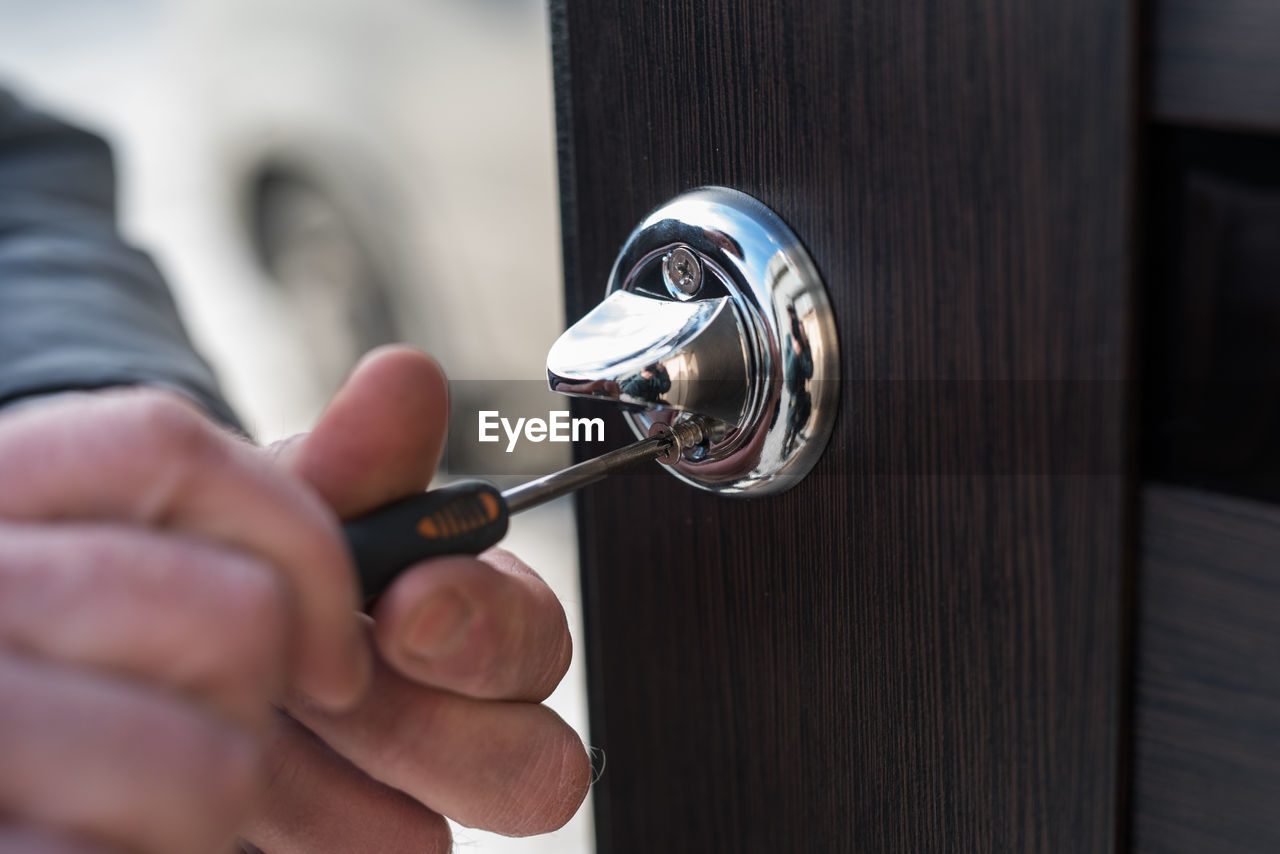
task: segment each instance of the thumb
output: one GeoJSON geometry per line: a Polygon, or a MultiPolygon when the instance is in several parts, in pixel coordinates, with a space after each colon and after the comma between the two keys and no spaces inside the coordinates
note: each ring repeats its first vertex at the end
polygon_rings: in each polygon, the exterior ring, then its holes
{"type": "Polygon", "coordinates": [[[388,346],[372,351],[362,359],[325,409],[312,432],[273,446],[274,459],[311,484],[342,519],[352,518],[390,501],[425,489],[438,463],[445,440],[448,418],[448,389],[443,371],[433,359],[417,350],[402,346],[388,346]]]}

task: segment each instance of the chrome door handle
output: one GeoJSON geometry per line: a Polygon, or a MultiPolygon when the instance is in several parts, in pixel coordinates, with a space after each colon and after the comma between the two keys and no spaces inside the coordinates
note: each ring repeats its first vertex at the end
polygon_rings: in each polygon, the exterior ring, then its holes
{"type": "Polygon", "coordinates": [[[647,409],[665,408],[709,416],[736,425],[744,416],[749,388],[746,330],[728,297],[683,302],[645,297],[619,289],[560,337],[547,356],[549,387],[562,393],[606,398],[647,409]]]}
{"type": "Polygon", "coordinates": [[[614,264],[604,300],[560,337],[548,352],[547,369],[550,388],[566,394],[609,399],[627,407],[624,417],[638,437],[694,416],[703,419],[707,442],[685,450],[682,458],[666,465],[680,479],[715,492],[759,494],[787,489],[812,468],[828,441],[838,405],[839,365],[835,325],[824,285],[807,251],[783,221],[757,200],[726,187],[705,187],[682,194],[651,213],[629,237],[614,264]]]}

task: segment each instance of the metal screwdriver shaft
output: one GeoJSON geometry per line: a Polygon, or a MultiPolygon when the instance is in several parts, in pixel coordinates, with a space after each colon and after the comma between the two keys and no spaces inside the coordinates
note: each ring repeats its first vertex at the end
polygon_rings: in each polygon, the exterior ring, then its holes
{"type": "Polygon", "coordinates": [[[670,427],[663,425],[653,436],[503,492],[483,481],[466,481],[395,501],[347,523],[344,530],[359,574],[366,599],[373,600],[404,570],[427,558],[449,554],[477,554],[500,541],[505,536],[510,515],[535,507],[598,481],[612,473],[647,460],[659,459],[674,463],[686,448],[703,442],[704,428],[696,418],[670,427]]]}
{"type": "Polygon", "coordinates": [[[603,479],[611,473],[638,463],[657,458],[668,450],[672,442],[671,436],[664,435],[651,437],[504,491],[502,495],[507,504],[510,513],[515,514],[558,498],[603,479]]]}
{"type": "Polygon", "coordinates": [[[558,498],[598,481],[610,474],[638,463],[667,456],[677,459],[682,448],[701,442],[703,431],[700,423],[696,419],[683,422],[658,434],[505,491],[501,494],[512,515],[558,498]]]}

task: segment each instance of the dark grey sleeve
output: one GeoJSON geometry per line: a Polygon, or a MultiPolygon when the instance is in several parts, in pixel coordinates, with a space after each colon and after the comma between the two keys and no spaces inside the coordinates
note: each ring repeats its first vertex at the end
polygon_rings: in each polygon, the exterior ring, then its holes
{"type": "Polygon", "coordinates": [[[162,385],[187,393],[225,424],[238,427],[237,419],[221,395],[211,369],[193,349],[165,283],[149,257],[126,244],[117,231],[115,212],[115,179],[110,150],[100,138],[23,107],[15,98],[0,90],[0,406],[35,395],[122,385],[162,385]]]}

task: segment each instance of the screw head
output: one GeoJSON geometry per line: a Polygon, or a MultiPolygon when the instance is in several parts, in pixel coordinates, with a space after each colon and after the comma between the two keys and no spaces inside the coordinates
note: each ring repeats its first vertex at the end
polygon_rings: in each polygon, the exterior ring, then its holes
{"type": "Polygon", "coordinates": [[[663,436],[668,437],[670,443],[663,453],[655,457],[658,462],[668,465],[677,465],[682,459],[696,461],[706,456],[711,440],[708,430],[708,419],[701,416],[691,415],[679,416],[680,420],[670,423],[656,421],[651,424],[647,432],[647,437],[663,436]]]}
{"type": "Polygon", "coordinates": [[[666,284],[674,295],[684,297],[692,296],[698,292],[701,286],[703,274],[702,264],[692,251],[684,247],[677,247],[666,254],[663,260],[663,273],[666,284]]]}

